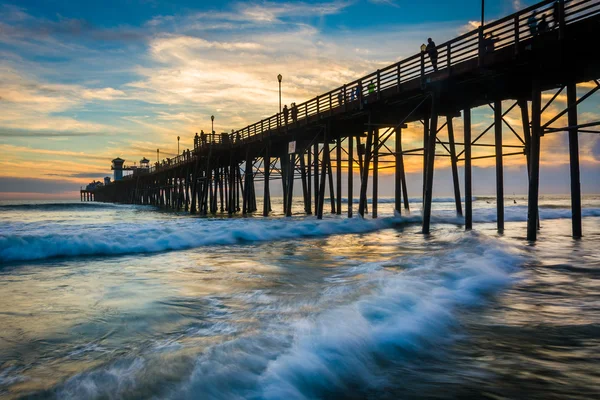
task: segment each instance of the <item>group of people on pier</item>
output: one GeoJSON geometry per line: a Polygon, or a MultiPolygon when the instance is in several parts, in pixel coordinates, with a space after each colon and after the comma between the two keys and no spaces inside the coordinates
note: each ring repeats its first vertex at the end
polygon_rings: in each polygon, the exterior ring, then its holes
{"type": "Polygon", "coordinates": [[[288,121],[291,113],[292,122],[296,124],[298,117],[298,108],[296,104],[297,103],[291,103],[289,109],[285,104],[283,108],[283,113],[284,121],[285,125],[288,125],[288,121]]]}
{"type": "MultiPolygon", "coordinates": [[[[528,19],[527,23],[531,36],[536,36],[547,32],[550,30],[550,26],[548,22],[546,13],[543,14],[539,20],[535,9],[528,19]]],[[[425,50],[430,59],[434,71],[438,71],[438,51],[435,43],[432,38],[428,38],[425,50]]],[[[500,39],[492,33],[486,35],[483,39],[482,48],[486,53],[493,52],[495,48],[495,43],[500,39]]],[[[560,1],[554,1],[552,8],[552,15],[553,29],[557,29],[559,24],[561,10],[560,1]]],[[[371,91],[369,85],[369,93],[371,91]]]]}

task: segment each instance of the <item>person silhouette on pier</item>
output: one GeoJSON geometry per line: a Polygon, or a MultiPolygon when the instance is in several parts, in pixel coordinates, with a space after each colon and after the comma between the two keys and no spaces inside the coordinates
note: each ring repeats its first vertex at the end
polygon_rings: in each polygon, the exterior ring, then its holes
{"type": "Polygon", "coordinates": [[[428,38],[428,43],[426,47],[426,51],[428,54],[430,58],[434,71],[438,71],[437,65],[438,57],[438,51],[436,47],[435,42],[430,38],[428,38]]]}
{"type": "Polygon", "coordinates": [[[298,112],[297,105],[294,103],[292,103],[291,106],[291,114],[292,120],[295,124],[297,122],[298,112]]]}
{"type": "Polygon", "coordinates": [[[288,124],[289,110],[287,106],[288,105],[284,105],[283,110],[285,126],[286,125],[288,124]]]}
{"type": "Polygon", "coordinates": [[[531,36],[535,36],[537,33],[537,20],[536,16],[537,12],[534,10],[528,19],[528,25],[530,32],[531,36]]]}
{"type": "Polygon", "coordinates": [[[341,106],[343,102],[343,96],[342,91],[340,91],[337,96],[338,104],[338,106],[341,106]]]}
{"type": "Polygon", "coordinates": [[[538,24],[537,26],[537,30],[538,34],[541,34],[547,32],[549,28],[549,25],[546,19],[546,15],[543,15],[541,20],[538,24]]]}

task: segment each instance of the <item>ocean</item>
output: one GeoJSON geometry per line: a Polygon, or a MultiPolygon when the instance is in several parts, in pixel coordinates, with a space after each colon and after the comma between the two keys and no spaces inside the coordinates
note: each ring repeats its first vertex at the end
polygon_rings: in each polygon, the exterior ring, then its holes
{"type": "Polygon", "coordinates": [[[281,216],[281,199],[274,199],[272,217],[201,217],[142,206],[50,201],[0,202],[0,398],[67,399],[451,399],[458,398],[521,399],[600,399],[600,196],[583,196],[583,239],[571,239],[570,198],[563,196],[541,197],[541,227],[537,243],[526,242],[526,199],[519,195],[506,199],[506,229],[501,235],[496,230],[494,197],[478,197],[474,202],[474,231],[464,232],[464,219],[455,215],[453,199],[435,198],[430,236],[421,234],[420,201],[411,201],[411,214],[394,215],[392,199],[380,199],[378,219],[347,218],[326,213],[323,221],[303,214],[298,200],[292,219],[281,216]]]}

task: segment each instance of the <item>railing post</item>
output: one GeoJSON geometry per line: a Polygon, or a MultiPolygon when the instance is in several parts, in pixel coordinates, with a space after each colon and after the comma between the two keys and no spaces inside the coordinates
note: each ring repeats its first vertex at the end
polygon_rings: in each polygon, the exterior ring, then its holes
{"type": "Polygon", "coordinates": [[[521,16],[517,15],[514,18],[514,23],[515,31],[514,38],[515,42],[514,46],[514,54],[517,55],[519,54],[520,30],[520,17],[521,16]]]}
{"type": "Polygon", "coordinates": [[[343,87],[343,98],[344,112],[348,111],[347,110],[347,87],[345,84],[343,87]]]}
{"type": "Polygon", "coordinates": [[[484,29],[483,26],[480,26],[478,31],[478,66],[481,66],[483,61],[483,40],[484,36],[483,33],[484,29]]]}
{"type": "Polygon", "coordinates": [[[560,40],[564,39],[565,27],[566,22],[565,21],[565,14],[564,1],[566,0],[560,0],[557,6],[558,6],[558,17],[559,19],[558,24],[559,28],[558,29],[559,33],[558,35],[560,40]]]}
{"type": "Polygon", "coordinates": [[[308,123],[308,103],[309,102],[305,103],[305,119],[307,125],[308,123]]]}
{"type": "Polygon", "coordinates": [[[320,118],[320,111],[319,100],[319,96],[317,96],[316,98],[316,102],[317,116],[319,120],[320,118]]]}
{"type": "Polygon", "coordinates": [[[381,76],[379,68],[377,71],[377,100],[380,100],[380,91],[381,93],[380,87],[381,81],[380,76],[380,74],[381,76]]]}
{"type": "Polygon", "coordinates": [[[358,84],[358,97],[357,95],[359,102],[359,108],[362,109],[363,105],[363,88],[362,81],[359,81],[358,84]]]}
{"type": "Polygon", "coordinates": [[[421,51],[421,55],[420,53],[421,59],[421,88],[424,89],[425,85],[425,77],[424,79],[425,73],[425,51],[421,51]]]}

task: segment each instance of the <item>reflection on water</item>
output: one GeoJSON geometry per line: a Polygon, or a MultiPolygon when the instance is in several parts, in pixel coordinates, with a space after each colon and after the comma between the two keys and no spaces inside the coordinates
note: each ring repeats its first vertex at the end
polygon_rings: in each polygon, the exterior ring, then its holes
{"type": "MultiPolygon", "coordinates": [[[[0,396],[10,398],[31,395],[44,398],[331,398],[466,397],[523,398],[592,398],[600,395],[600,375],[597,368],[600,346],[600,252],[600,217],[585,217],[583,241],[570,239],[570,220],[564,218],[565,198],[547,198],[539,241],[531,246],[524,241],[525,228],[519,204],[509,209],[505,234],[497,235],[487,212],[496,206],[477,200],[476,232],[465,233],[452,212],[452,203],[435,203],[436,223],[432,236],[420,235],[418,211],[406,219],[392,218],[388,203],[379,206],[384,218],[374,221],[331,217],[322,222],[309,218],[263,220],[259,218],[211,220],[129,206],[91,205],[0,207],[0,339],[0,396]]],[[[597,199],[587,198],[588,216],[600,210],[597,199]]]]}

